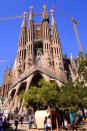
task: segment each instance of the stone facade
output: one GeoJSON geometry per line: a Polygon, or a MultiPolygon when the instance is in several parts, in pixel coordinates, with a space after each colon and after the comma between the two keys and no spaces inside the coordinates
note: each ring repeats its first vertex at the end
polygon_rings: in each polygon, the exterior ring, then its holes
{"type": "Polygon", "coordinates": [[[2,92],[1,93],[3,97],[7,94],[10,88],[11,82],[13,76],[12,72],[12,68],[10,68],[6,70],[4,76],[4,78],[2,86],[2,92]]]}
{"type": "Polygon", "coordinates": [[[30,7],[30,10],[28,22],[28,27],[26,23],[27,14],[25,12],[24,15],[18,44],[17,56],[15,60],[14,66],[7,71],[5,72],[4,81],[2,87],[2,96],[6,96],[7,93],[8,97],[7,95],[7,101],[4,102],[3,107],[4,108],[8,108],[12,110],[18,109],[19,112],[23,111],[22,110],[24,101],[21,101],[18,95],[22,90],[27,91],[30,86],[40,79],[43,78],[47,81],[49,81],[54,80],[59,86],[66,82],[68,77],[74,73],[70,74],[72,69],[71,63],[70,60],[66,59],[63,58],[62,53],[61,44],[59,35],[54,17],[54,12],[55,11],[51,10],[51,25],[50,25],[48,12],[45,5],[43,8],[42,13],[37,14],[33,13],[33,9],[34,8],[30,7]],[[34,20],[34,16],[37,16],[37,18],[39,14],[42,18],[42,19],[41,23],[35,23],[34,20]]]}

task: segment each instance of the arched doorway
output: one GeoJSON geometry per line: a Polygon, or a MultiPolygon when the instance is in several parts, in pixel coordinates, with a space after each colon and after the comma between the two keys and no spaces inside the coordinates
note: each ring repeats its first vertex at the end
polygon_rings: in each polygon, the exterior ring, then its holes
{"type": "Polygon", "coordinates": [[[22,91],[25,91],[26,87],[26,82],[25,82],[21,83],[21,84],[17,93],[18,96],[22,91]]]}
{"type": "Polygon", "coordinates": [[[43,76],[38,72],[36,72],[32,79],[30,83],[30,87],[34,86],[38,87],[38,83],[42,78],[43,80],[43,76]]]}
{"type": "Polygon", "coordinates": [[[14,104],[15,112],[18,113],[19,112],[22,102],[22,100],[20,96],[21,93],[26,90],[26,86],[27,82],[23,82],[23,84],[22,82],[18,90],[17,94],[15,98],[15,106],[14,104]]]}
{"type": "Polygon", "coordinates": [[[12,100],[15,94],[16,90],[17,89],[13,89],[10,95],[10,99],[12,100]]]}

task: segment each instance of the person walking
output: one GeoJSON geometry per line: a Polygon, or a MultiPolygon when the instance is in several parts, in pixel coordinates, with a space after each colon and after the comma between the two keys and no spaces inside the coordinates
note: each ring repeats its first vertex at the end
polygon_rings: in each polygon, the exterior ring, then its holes
{"type": "Polygon", "coordinates": [[[0,117],[0,131],[3,131],[3,126],[2,117],[0,117]]]}
{"type": "Polygon", "coordinates": [[[51,116],[48,116],[46,124],[46,131],[52,131],[52,125],[51,120],[51,116]]]}
{"type": "Polygon", "coordinates": [[[21,127],[23,123],[23,119],[24,119],[22,115],[20,118],[21,125],[21,127]]]}
{"type": "Polygon", "coordinates": [[[47,117],[45,117],[44,124],[44,131],[46,131],[47,123],[47,117]]]}
{"type": "Polygon", "coordinates": [[[18,118],[16,116],[15,123],[15,131],[17,131],[18,127],[18,122],[19,124],[18,118]]]}
{"type": "Polygon", "coordinates": [[[29,117],[29,129],[33,128],[32,127],[32,119],[30,115],[29,117]]]}

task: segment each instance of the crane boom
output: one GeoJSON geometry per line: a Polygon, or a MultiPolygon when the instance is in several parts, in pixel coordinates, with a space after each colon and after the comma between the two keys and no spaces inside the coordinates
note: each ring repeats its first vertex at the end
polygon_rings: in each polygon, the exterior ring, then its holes
{"type": "Polygon", "coordinates": [[[0,60],[0,64],[7,62],[9,60],[0,60]]]}
{"type": "Polygon", "coordinates": [[[4,17],[0,18],[0,21],[3,20],[1,21],[5,20],[18,19],[20,19],[24,17],[22,16],[12,16],[10,17],[4,17]]]}
{"type": "Polygon", "coordinates": [[[71,21],[72,22],[74,31],[76,38],[79,50],[81,55],[83,56],[84,52],[83,54],[83,49],[82,48],[80,39],[79,34],[77,28],[78,23],[75,19],[71,17],[61,10],[58,10],[60,13],[61,14],[71,21]]]}
{"type": "Polygon", "coordinates": [[[23,15],[18,16],[14,16],[4,17],[0,17],[0,21],[10,20],[15,19],[21,19],[25,17],[28,17],[28,13],[27,12],[23,12],[23,15]]]}
{"type": "Polygon", "coordinates": [[[71,19],[72,21],[74,30],[76,37],[78,45],[78,46],[80,53],[83,53],[83,48],[82,50],[80,39],[77,29],[78,22],[73,18],[71,19]]]}

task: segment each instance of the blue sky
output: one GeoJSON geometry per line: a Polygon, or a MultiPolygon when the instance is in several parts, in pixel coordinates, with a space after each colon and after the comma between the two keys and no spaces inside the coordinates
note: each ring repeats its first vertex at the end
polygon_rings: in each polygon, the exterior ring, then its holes
{"type": "MultiPolygon", "coordinates": [[[[48,12],[53,6],[55,9],[55,18],[58,29],[58,31],[60,35],[62,47],[63,54],[67,54],[69,56],[71,52],[75,57],[77,55],[79,51],[78,48],[77,43],[73,29],[72,24],[67,18],[59,13],[58,10],[62,9],[61,10],[70,16],[72,16],[76,18],[79,22],[78,30],[80,37],[83,49],[86,54],[87,52],[87,24],[87,14],[86,16],[87,8],[87,0],[1,0],[0,3],[0,18],[3,17],[13,16],[22,15],[24,11],[25,11],[29,12],[29,7],[32,5],[34,8],[34,12],[40,12],[42,11],[42,7],[44,4],[47,5],[48,12]]],[[[14,63],[15,57],[16,57],[18,42],[20,31],[22,20],[23,19],[16,19],[14,20],[0,21],[0,60],[7,60],[7,62],[3,63],[4,64],[0,63],[0,84],[2,83],[4,72],[6,68],[10,66],[11,63],[14,63]]],[[[40,19],[36,19],[36,21],[40,21],[40,19]]]]}

